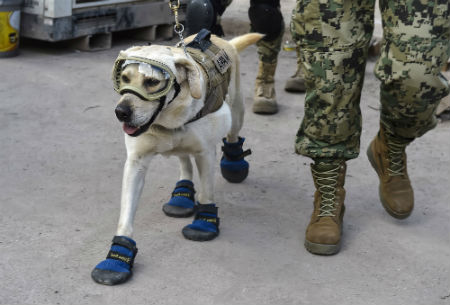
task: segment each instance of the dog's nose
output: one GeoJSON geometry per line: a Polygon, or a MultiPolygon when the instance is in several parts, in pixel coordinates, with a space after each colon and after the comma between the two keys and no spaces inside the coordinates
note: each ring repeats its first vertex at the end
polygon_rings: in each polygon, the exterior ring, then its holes
{"type": "Polygon", "coordinates": [[[119,120],[123,122],[129,122],[131,118],[132,112],[131,108],[128,106],[118,105],[115,110],[116,115],[119,120]]]}

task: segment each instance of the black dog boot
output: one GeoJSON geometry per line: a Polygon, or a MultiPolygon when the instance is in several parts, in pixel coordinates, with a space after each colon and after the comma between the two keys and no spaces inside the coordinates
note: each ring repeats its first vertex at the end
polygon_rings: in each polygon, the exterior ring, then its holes
{"type": "Polygon", "coordinates": [[[164,213],[168,216],[173,217],[189,217],[193,215],[195,211],[195,197],[194,199],[195,192],[194,185],[192,181],[188,180],[181,180],[176,183],[174,191],[172,192],[172,196],[168,203],[164,204],[162,209],[164,213]]]}
{"type": "Polygon", "coordinates": [[[99,263],[94,269],[91,274],[93,280],[98,283],[106,285],[116,285],[127,281],[132,275],[132,269],[135,257],[138,251],[135,241],[128,237],[124,236],[115,236],[112,241],[112,246],[105,260],[99,263]]]}
{"type": "Polygon", "coordinates": [[[188,225],[183,228],[182,233],[185,238],[190,240],[197,241],[207,241],[211,240],[215,238],[219,235],[219,229],[220,219],[218,216],[218,208],[213,204],[198,204],[195,217],[193,223],[188,225]]]}
{"type": "Polygon", "coordinates": [[[249,163],[243,157],[250,155],[252,151],[249,149],[244,152],[242,148],[245,138],[239,137],[238,142],[232,143],[228,143],[225,138],[223,140],[224,146],[222,146],[223,155],[220,164],[222,176],[228,181],[232,183],[239,183],[246,179],[248,175],[249,169],[249,163]]]}

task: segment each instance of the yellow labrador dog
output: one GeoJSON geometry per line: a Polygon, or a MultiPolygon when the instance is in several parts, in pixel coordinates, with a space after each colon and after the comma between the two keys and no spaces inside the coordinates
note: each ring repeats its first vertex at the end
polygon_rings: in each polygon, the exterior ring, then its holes
{"type": "Polygon", "coordinates": [[[244,105],[240,89],[239,52],[260,39],[264,36],[256,33],[248,34],[226,41],[210,34],[207,30],[203,30],[196,36],[186,38],[187,48],[156,45],[133,47],[121,52],[115,63],[113,78],[115,89],[122,95],[115,109],[116,115],[123,125],[127,155],[123,178],[120,216],[117,231],[107,258],[96,266],[91,274],[94,281],[102,284],[113,285],[124,282],[130,278],[134,259],[137,252],[136,242],[132,239],[133,231],[133,221],[144,183],[144,179],[150,160],[157,154],[178,156],[180,163],[180,179],[176,184],[171,198],[163,207],[164,214],[173,217],[188,217],[194,215],[194,221],[182,229],[183,236],[189,240],[202,241],[214,239],[219,233],[219,222],[218,211],[213,198],[214,165],[216,161],[216,146],[222,139],[223,143],[222,149],[221,170],[223,176],[230,182],[241,182],[247,177],[249,164],[243,158],[251,152],[242,150],[244,139],[239,136],[244,116],[244,105]],[[197,196],[194,188],[191,155],[199,171],[200,188],[197,196]]]}

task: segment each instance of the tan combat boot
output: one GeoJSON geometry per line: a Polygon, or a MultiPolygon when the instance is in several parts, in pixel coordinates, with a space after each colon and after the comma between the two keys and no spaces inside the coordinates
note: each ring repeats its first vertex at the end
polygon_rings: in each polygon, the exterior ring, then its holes
{"type": "Polygon", "coordinates": [[[254,101],[252,109],[254,113],[265,114],[275,114],[278,110],[276,99],[274,84],[274,77],[277,63],[266,63],[259,60],[259,68],[255,83],[255,88],[254,101]]]}
{"type": "Polygon", "coordinates": [[[285,87],[285,91],[290,92],[295,92],[302,93],[306,91],[305,83],[304,74],[301,68],[300,56],[298,53],[300,52],[297,52],[297,69],[294,75],[291,76],[286,82],[285,87]]]}
{"type": "Polygon", "coordinates": [[[405,149],[408,143],[402,143],[396,140],[391,137],[387,137],[386,132],[382,126],[377,135],[368,148],[367,153],[369,161],[377,173],[380,181],[379,188],[379,195],[383,206],[390,215],[396,218],[402,219],[408,217],[412,212],[414,204],[414,199],[413,190],[408,176],[406,164],[407,164],[405,149]]]}
{"type": "Polygon", "coordinates": [[[317,162],[311,165],[312,174],[316,190],[314,198],[314,210],[312,214],[311,219],[306,231],[305,242],[305,247],[310,253],[325,255],[331,255],[336,253],[340,250],[342,230],[342,223],[345,210],[344,202],[345,198],[345,191],[343,187],[345,182],[346,165],[344,161],[336,161],[331,163],[317,162]]]}

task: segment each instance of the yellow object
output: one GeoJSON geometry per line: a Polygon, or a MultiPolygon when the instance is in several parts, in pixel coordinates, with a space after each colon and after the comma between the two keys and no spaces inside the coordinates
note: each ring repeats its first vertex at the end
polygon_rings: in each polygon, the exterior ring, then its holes
{"type": "Polygon", "coordinates": [[[18,46],[19,38],[20,14],[19,10],[11,12],[0,12],[0,52],[7,52],[15,50],[18,46]]]}
{"type": "Polygon", "coordinates": [[[283,50],[286,51],[291,52],[289,51],[294,51],[296,50],[296,46],[295,42],[288,40],[283,44],[283,50]]]}

